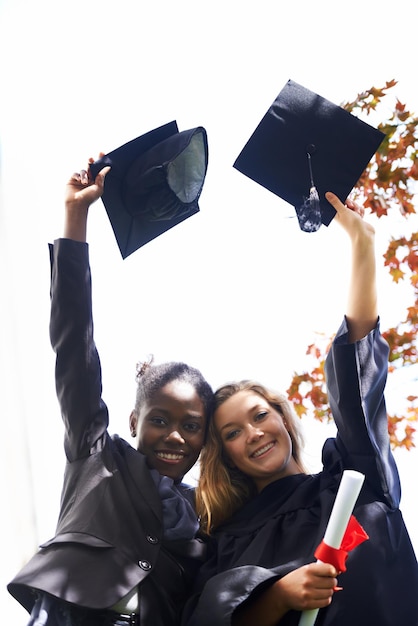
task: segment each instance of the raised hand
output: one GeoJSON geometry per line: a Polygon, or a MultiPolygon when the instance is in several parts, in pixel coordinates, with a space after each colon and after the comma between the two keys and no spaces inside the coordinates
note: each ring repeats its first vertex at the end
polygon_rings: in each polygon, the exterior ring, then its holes
{"type": "MultiPolygon", "coordinates": [[[[89,206],[103,195],[105,177],[110,169],[110,167],[105,167],[99,172],[94,180],[91,175],[89,165],[95,161],[92,157],[88,161],[87,169],[83,169],[73,174],[68,181],[65,190],[65,214],[64,237],[80,241],[86,241],[87,219],[89,206]]],[[[104,155],[100,152],[99,157],[104,155]]]]}
{"type": "Polygon", "coordinates": [[[373,226],[363,219],[365,213],[364,208],[357,203],[348,198],[344,205],[337,196],[330,192],[326,192],[326,198],[334,208],[338,214],[334,218],[336,222],[340,224],[351,238],[364,235],[367,238],[373,237],[375,232],[373,226]]]}

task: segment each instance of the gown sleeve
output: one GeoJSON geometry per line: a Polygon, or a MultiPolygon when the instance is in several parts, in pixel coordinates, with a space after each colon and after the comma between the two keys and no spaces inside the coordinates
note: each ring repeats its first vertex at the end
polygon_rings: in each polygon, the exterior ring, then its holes
{"type": "Polygon", "coordinates": [[[207,581],[201,593],[190,599],[183,614],[182,626],[231,626],[232,613],[243,603],[261,592],[281,577],[272,570],[253,565],[248,565],[231,569],[214,576],[207,581]]]}
{"type": "MultiPolygon", "coordinates": [[[[338,431],[335,445],[344,460],[345,467],[357,470],[366,475],[366,480],[379,498],[391,508],[398,508],[400,499],[400,484],[398,472],[390,447],[386,407],[384,393],[387,376],[389,346],[380,333],[379,323],[366,337],[354,343],[348,343],[348,332],[346,320],[344,320],[334,340],[326,360],[325,371],[329,402],[338,431]]],[[[324,466],[330,463],[326,458],[331,446],[324,446],[324,466]]]]}
{"type": "Polygon", "coordinates": [[[65,452],[70,462],[89,455],[103,446],[108,422],[108,410],[101,398],[102,391],[100,362],[93,336],[91,281],[87,244],[67,239],[59,239],[50,246],[51,272],[51,299],[50,338],[52,347],[56,354],[55,377],[57,395],[65,428],[65,452]]]}

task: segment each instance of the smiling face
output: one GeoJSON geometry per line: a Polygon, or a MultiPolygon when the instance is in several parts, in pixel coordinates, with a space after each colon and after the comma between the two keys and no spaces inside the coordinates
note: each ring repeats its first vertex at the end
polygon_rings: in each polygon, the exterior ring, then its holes
{"type": "Polygon", "coordinates": [[[230,462],[246,475],[253,480],[259,492],[269,483],[286,476],[300,473],[301,471],[292,455],[292,441],[284,423],[282,415],[276,410],[260,395],[252,391],[246,390],[235,393],[217,408],[214,415],[214,425],[221,438],[223,449],[230,462]]]}
{"type": "Polygon", "coordinates": [[[142,404],[138,414],[132,413],[130,420],[131,430],[137,432],[137,449],[147,457],[148,465],[152,468],[176,481],[181,479],[188,472],[198,459],[204,441],[205,427],[205,412],[203,403],[192,384],[184,381],[174,380],[163,387],[153,394],[151,398],[142,404]]]}

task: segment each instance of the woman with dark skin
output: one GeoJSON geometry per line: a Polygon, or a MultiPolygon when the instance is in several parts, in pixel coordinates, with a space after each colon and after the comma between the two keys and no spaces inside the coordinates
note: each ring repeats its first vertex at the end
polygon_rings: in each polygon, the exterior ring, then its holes
{"type": "Polygon", "coordinates": [[[188,604],[184,619],[186,626],[298,626],[301,611],[319,609],[316,626],[395,626],[418,626],[418,572],[416,559],[399,509],[400,485],[395,463],[390,451],[384,395],[387,371],[388,345],[379,333],[373,227],[362,219],[363,210],[349,200],[344,206],[334,194],[326,194],[337,213],[335,221],[343,227],[351,241],[352,258],[351,279],[345,319],[336,336],[328,355],[325,369],[329,400],[338,431],[337,437],[326,441],[323,450],[323,470],[315,475],[306,474],[301,459],[301,443],[296,419],[287,398],[254,381],[242,381],[225,385],[215,392],[215,410],[201,462],[201,476],[196,496],[203,529],[212,539],[211,555],[200,571],[196,597],[188,604]],[[323,537],[344,469],[354,469],[365,475],[365,481],[353,514],[370,537],[349,553],[344,574],[330,563],[316,562],[314,554],[323,537]]]}
{"type": "Polygon", "coordinates": [[[203,543],[195,538],[198,529],[193,490],[181,481],[198,459],[205,437],[207,419],[211,411],[213,396],[211,388],[199,371],[183,363],[174,362],[140,367],[138,372],[136,402],[129,420],[130,433],[135,439],[135,449],[120,437],[108,435],[108,410],[101,397],[101,367],[93,336],[90,272],[86,239],[87,218],[90,205],[102,195],[107,168],[103,169],[93,181],[88,168],[72,176],[66,185],[64,237],[51,245],[51,342],[56,355],[56,386],[65,428],[65,450],[67,461],[59,518],[55,537],[41,546],[40,550],[9,584],[9,590],[31,613],[30,625],[65,626],[143,625],[152,626],[177,626],[181,610],[197,568],[203,557],[203,543]]]}

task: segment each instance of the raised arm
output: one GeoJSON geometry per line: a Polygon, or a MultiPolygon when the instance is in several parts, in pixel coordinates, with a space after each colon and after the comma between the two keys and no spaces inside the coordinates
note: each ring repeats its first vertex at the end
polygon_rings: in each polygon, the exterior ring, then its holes
{"type": "MultiPolygon", "coordinates": [[[[342,325],[327,356],[325,367],[325,374],[329,401],[338,432],[336,440],[338,448],[344,457],[346,466],[365,474],[367,484],[372,486],[375,496],[392,508],[398,507],[400,498],[400,482],[395,462],[391,452],[387,426],[387,415],[384,394],[388,368],[388,344],[380,334],[378,323],[376,284],[376,271],[373,227],[362,219],[362,209],[349,201],[345,207],[334,194],[327,194],[327,198],[337,211],[336,219],[350,236],[352,251],[352,272],[346,315],[346,328],[342,325]]],[[[332,453],[332,446],[325,446],[323,458],[332,453]]]]}
{"type": "MultiPolygon", "coordinates": [[[[106,167],[101,170],[93,181],[88,166],[87,169],[73,174],[66,185],[65,198],[65,205],[64,238],[71,239],[82,242],[86,242],[88,212],[90,205],[96,201],[103,193],[105,177],[111,167],[106,167]]],[[[89,163],[93,163],[94,159],[90,158],[89,163]]],[[[101,152],[99,156],[104,156],[101,152]]]]}
{"type": "Polygon", "coordinates": [[[55,374],[57,394],[65,427],[65,448],[68,459],[72,461],[88,453],[106,430],[108,421],[107,409],[101,398],[101,372],[100,363],[93,336],[91,281],[86,234],[87,217],[90,204],[100,197],[103,191],[104,178],[109,168],[104,169],[92,182],[88,168],[72,176],[67,184],[65,198],[65,214],[64,237],[50,246],[51,262],[51,304],[50,333],[51,345],[56,354],[56,365],[55,374]]]}
{"type": "Polygon", "coordinates": [[[345,205],[332,193],[326,193],[327,199],[337,211],[335,221],[341,225],[347,233],[351,240],[352,256],[351,275],[346,313],[349,333],[348,337],[350,342],[354,342],[364,337],[375,327],[378,318],[376,280],[376,270],[374,240],[374,227],[362,219],[364,210],[350,200],[345,205]]]}

